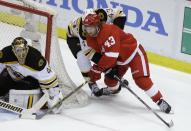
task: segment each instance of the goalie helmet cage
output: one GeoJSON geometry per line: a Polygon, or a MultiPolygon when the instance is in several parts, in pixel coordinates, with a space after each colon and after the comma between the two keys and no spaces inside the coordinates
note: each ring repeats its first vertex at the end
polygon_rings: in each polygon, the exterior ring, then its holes
{"type": "MultiPolygon", "coordinates": [[[[66,95],[77,87],[68,74],[65,67],[64,61],[63,61],[56,32],[56,20],[57,12],[51,8],[50,8],[39,3],[31,0],[12,0],[6,1],[0,0],[0,37],[1,35],[0,42],[0,49],[11,44],[11,43],[15,37],[21,36],[27,39],[28,43],[33,43],[30,45],[41,51],[41,52],[45,57],[48,61],[51,67],[56,73],[58,77],[59,81],[63,88],[63,94],[66,95]]],[[[88,95],[82,90],[81,90],[73,96],[71,98],[64,102],[64,107],[68,108],[73,107],[85,106],[88,102],[88,95]]]]}

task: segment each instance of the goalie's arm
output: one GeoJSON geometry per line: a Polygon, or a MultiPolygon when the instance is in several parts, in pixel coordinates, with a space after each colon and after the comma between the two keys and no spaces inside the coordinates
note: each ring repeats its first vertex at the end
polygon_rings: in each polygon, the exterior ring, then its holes
{"type": "Polygon", "coordinates": [[[80,42],[79,38],[74,36],[70,36],[70,38],[67,34],[67,39],[66,39],[68,46],[70,49],[74,57],[77,58],[77,54],[81,49],[80,42]]]}
{"type": "Polygon", "coordinates": [[[97,53],[94,49],[90,48],[88,50],[84,51],[85,56],[89,58],[90,60],[96,64],[98,63],[102,56],[102,54],[98,52],[97,53]]]}
{"type": "MultiPolygon", "coordinates": [[[[61,88],[65,88],[64,85],[60,85],[58,82],[58,79],[56,74],[47,63],[43,70],[42,69],[39,73],[38,71],[38,77],[37,75],[39,82],[40,86],[43,92],[48,94],[49,95],[48,104],[48,108],[52,108],[55,104],[63,98],[63,96],[61,88]]],[[[62,106],[58,107],[53,110],[53,113],[60,113],[62,108],[62,106]]]]}
{"type": "Polygon", "coordinates": [[[0,75],[5,68],[5,65],[1,63],[0,64],[0,75]]]}
{"type": "Polygon", "coordinates": [[[57,77],[55,73],[50,67],[47,63],[46,65],[43,70],[42,70],[37,73],[35,77],[36,77],[36,78],[39,82],[40,86],[42,90],[47,89],[53,88],[57,86],[58,86],[58,81],[57,77]]]}
{"type": "Polygon", "coordinates": [[[5,68],[5,64],[3,64],[3,51],[0,50],[0,75],[5,68]]]}
{"type": "Polygon", "coordinates": [[[113,11],[111,16],[113,20],[113,24],[117,26],[123,30],[124,28],[127,17],[123,11],[123,10],[117,8],[115,9],[110,9],[113,11]]]}
{"type": "Polygon", "coordinates": [[[25,63],[27,64],[25,65],[31,68],[27,68],[31,70],[27,73],[29,73],[31,77],[34,77],[37,81],[38,79],[39,84],[42,90],[43,89],[48,89],[54,87],[58,85],[58,81],[55,73],[53,70],[52,71],[48,63],[44,57],[37,49],[30,47],[29,46],[28,58],[25,63]]]}
{"type": "Polygon", "coordinates": [[[121,16],[119,17],[118,17],[113,20],[113,24],[117,26],[123,30],[125,25],[126,20],[126,16],[121,16]]]}

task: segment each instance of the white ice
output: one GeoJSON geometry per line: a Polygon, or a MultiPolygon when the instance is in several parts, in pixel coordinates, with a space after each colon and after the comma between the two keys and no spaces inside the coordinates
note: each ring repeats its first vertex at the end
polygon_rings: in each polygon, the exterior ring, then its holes
{"type": "MultiPolygon", "coordinates": [[[[147,131],[190,131],[191,127],[189,123],[191,124],[190,120],[191,114],[191,75],[166,68],[150,64],[151,76],[156,86],[158,86],[163,94],[164,98],[170,103],[174,111],[174,114],[167,114],[161,113],[155,103],[153,103],[147,95],[135,85],[132,79],[130,71],[128,71],[125,77],[130,83],[131,89],[138,95],[151,107],[167,122],[173,119],[174,126],[170,129],[155,116],[152,112],[148,111],[146,107],[132,95],[128,90],[124,89],[116,96],[103,97],[97,98],[91,95],[90,91],[86,85],[82,88],[89,94],[90,98],[90,104],[82,108],[68,109],[64,110],[61,115],[46,115],[43,119],[39,120],[13,119],[18,116],[5,113],[0,113],[0,131],[11,131],[15,130],[22,131],[77,131],[120,131],[138,131],[142,130],[147,131]]],[[[67,67],[68,72],[74,81],[79,85],[83,83],[83,79],[79,71],[74,58],[72,56],[64,40],[60,40],[61,50],[64,51],[62,55],[67,67]]],[[[100,85],[103,85],[102,81],[98,81],[100,85]]]]}

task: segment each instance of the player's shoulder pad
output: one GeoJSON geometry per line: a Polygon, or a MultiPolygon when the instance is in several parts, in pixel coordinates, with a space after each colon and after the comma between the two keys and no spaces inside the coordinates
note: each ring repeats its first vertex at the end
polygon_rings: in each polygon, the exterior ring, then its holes
{"type": "Polygon", "coordinates": [[[96,14],[99,15],[102,22],[106,22],[107,20],[107,16],[108,18],[107,13],[104,9],[99,8],[101,9],[95,9],[96,14]]]}
{"type": "Polygon", "coordinates": [[[29,45],[29,49],[26,60],[25,65],[35,70],[39,71],[43,70],[47,63],[46,59],[42,56],[41,52],[40,52],[36,49],[30,46],[29,45]]]}
{"type": "Polygon", "coordinates": [[[8,47],[4,47],[1,51],[0,49],[0,63],[11,62],[17,61],[17,59],[12,50],[12,47],[10,46],[6,46],[8,47]]]}
{"type": "Polygon", "coordinates": [[[79,31],[81,19],[81,17],[80,17],[76,19],[73,20],[73,22],[72,20],[68,26],[68,30],[67,35],[68,33],[69,37],[74,36],[76,36],[79,31]]]}
{"type": "Polygon", "coordinates": [[[116,8],[117,9],[113,9],[114,18],[122,17],[126,17],[126,16],[122,9],[116,8]]]}
{"type": "Polygon", "coordinates": [[[74,20],[70,22],[69,26],[68,26],[71,30],[78,29],[80,24],[81,18],[80,16],[79,18],[75,19],[74,20]]]}

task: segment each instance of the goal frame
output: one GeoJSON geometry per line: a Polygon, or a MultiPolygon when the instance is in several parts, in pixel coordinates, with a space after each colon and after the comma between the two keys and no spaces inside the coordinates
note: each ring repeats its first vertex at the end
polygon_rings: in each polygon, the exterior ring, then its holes
{"type": "Polygon", "coordinates": [[[1,5],[12,8],[19,10],[24,11],[38,15],[39,15],[43,16],[47,18],[47,25],[46,40],[45,55],[46,60],[49,62],[50,62],[50,53],[52,33],[52,25],[53,17],[54,15],[47,12],[36,9],[33,9],[29,7],[27,7],[20,5],[12,3],[6,1],[0,0],[0,5],[1,5]]]}
{"type": "MultiPolygon", "coordinates": [[[[65,97],[69,92],[70,92],[74,90],[78,87],[73,81],[71,76],[67,72],[64,60],[62,57],[62,53],[60,49],[60,45],[56,33],[56,24],[57,12],[53,9],[49,7],[43,5],[35,1],[29,0],[16,0],[12,2],[8,2],[4,0],[0,0],[0,6],[8,7],[9,8],[14,10],[10,10],[12,14],[16,16],[16,20],[17,16],[20,12],[24,12],[44,17],[44,19],[38,19],[41,20],[45,20],[46,22],[44,25],[44,21],[40,22],[36,24],[38,25],[39,24],[38,28],[39,28],[38,32],[34,31],[36,34],[41,33],[44,35],[42,36],[46,35],[43,40],[46,39],[43,43],[38,43],[38,44],[42,44],[43,49],[43,53],[41,52],[45,58],[48,62],[50,67],[53,69],[56,74],[59,81],[59,86],[61,86],[62,92],[65,97]]],[[[85,106],[89,103],[89,97],[87,93],[81,89],[74,95],[70,97],[67,101],[63,102],[64,108],[80,107],[85,106]]],[[[33,30],[31,31],[30,29],[30,25],[29,25],[28,29],[24,20],[20,26],[20,21],[17,23],[13,23],[18,21],[15,21],[14,16],[12,20],[13,21],[6,21],[6,15],[5,18],[5,22],[2,20],[3,23],[9,24],[11,25],[20,27],[24,29],[23,32],[29,32],[27,35],[32,36],[31,38],[29,38],[35,45],[35,40],[39,42],[37,37],[33,37],[33,32],[33,30]],[[32,32],[31,34],[29,34],[30,32],[32,32]]],[[[28,17],[23,17],[26,21],[28,17]]],[[[9,17],[12,18],[11,14],[9,17]]],[[[31,18],[32,19],[28,19],[29,21],[33,19],[31,18]]],[[[38,45],[37,44],[37,49],[38,49],[38,45]]],[[[14,32],[13,35],[15,37],[14,32]]],[[[25,13],[24,15],[27,16],[25,13]]],[[[41,51],[41,47],[40,50],[38,51],[41,51]]],[[[21,37],[21,32],[20,35],[21,37]]],[[[35,26],[34,29],[35,30],[35,26]]]]}

